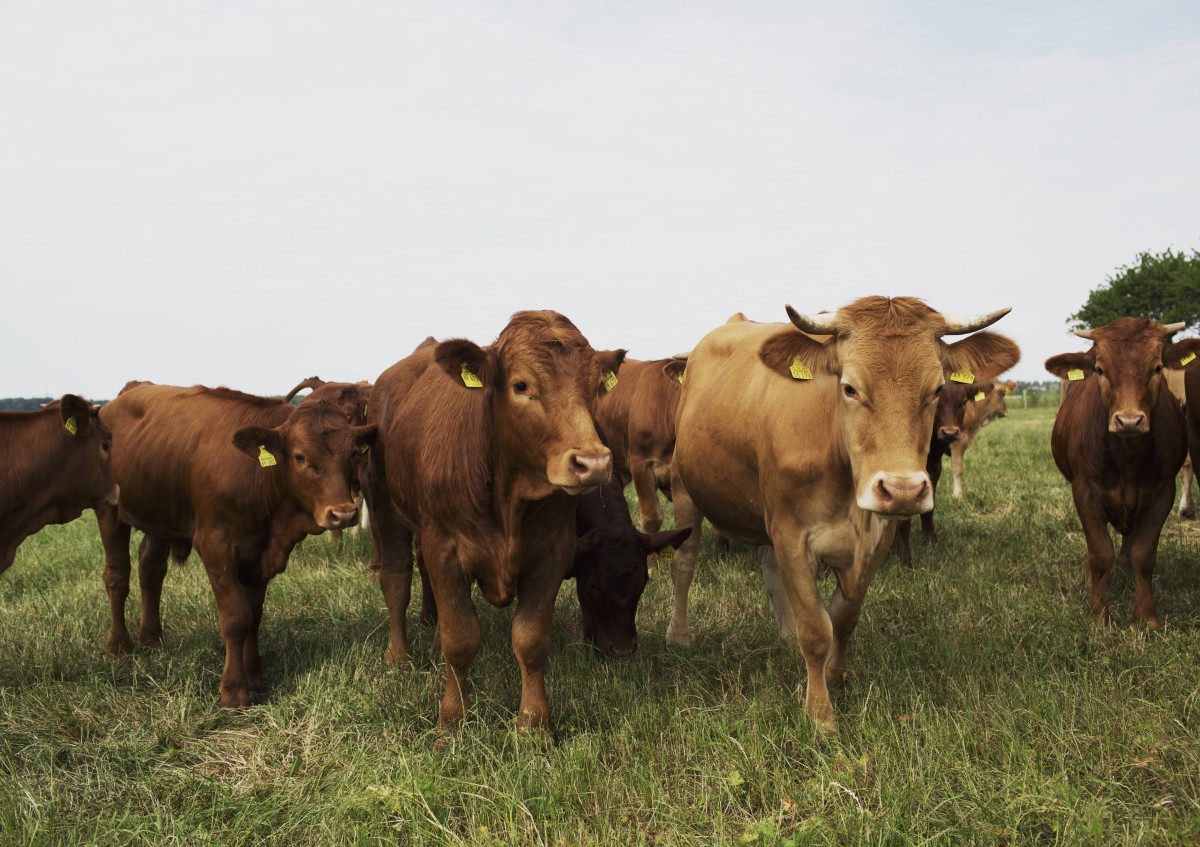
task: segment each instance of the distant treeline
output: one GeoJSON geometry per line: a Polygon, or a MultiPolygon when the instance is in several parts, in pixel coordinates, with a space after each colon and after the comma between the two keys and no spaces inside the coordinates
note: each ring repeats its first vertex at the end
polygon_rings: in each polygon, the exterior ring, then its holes
{"type": "MultiPolygon", "coordinates": [[[[0,398],[0,411],[34,411],[40,409],[42,405],[58,398],[56,397],[37,397],[33,398],[0,398]]],[[[98,405],[103,405],[109,401],[106,400],[93,401],[98,405]]]]}

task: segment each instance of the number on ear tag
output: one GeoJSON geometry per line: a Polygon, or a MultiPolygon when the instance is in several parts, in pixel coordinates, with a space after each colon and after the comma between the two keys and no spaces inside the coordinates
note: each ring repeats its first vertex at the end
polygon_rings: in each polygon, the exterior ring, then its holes
{"type": "Polygon", "coordinates": [[[659,551],[658,556],[660,562],[669,562],[675,557],[675,548],[668,546],[659,551]]]}
{"type": "Polygon", "coordinates": [[[1068,370],[1067,375],[1069,381],[1079,381],[1085,379],[1085,374],[1083,370],[1077,368],[1068,370]]]}
{"type": "Polygon", "coordinates": [[[483,384],[479,377],[469,370],[466,364],[464,363],[461,370],[461,377],[464,384],[469,388],[482,388],[483,384]]]}
{"type": "Polygon", "coordinates": [[[975,376],[973,372],[963,369],[951,373],[950,378],[952,381],[964,384],[970,384],[974,382],[975,376]]]}
{"type": "Polygon", "coordinates": [[[605,372],[603,385],[607,391],[611,391],[618,383],[618,379],[614,371],[605,372]]]}
{"type": "Polygon", "coordinates": [[[77,435],[78,428],[76,418],[75,416],[70,416],[64,423],[64,428],[73,436],[77,435]]]}
{"type": "Polygon", "coordinates": [[[813,379],[813,374],[806,365],[797,358],[795,358],[792,363],[789,369],[792,377],[797,380],[809,380],[813,379]]]}
{"type": "Polygon", "coordinates": [[[277,462],[274,456],[266,449],[264,445],[260,445],[260,452],[258,458],[261,467],[265,468],[275,466],[277,462]]]}

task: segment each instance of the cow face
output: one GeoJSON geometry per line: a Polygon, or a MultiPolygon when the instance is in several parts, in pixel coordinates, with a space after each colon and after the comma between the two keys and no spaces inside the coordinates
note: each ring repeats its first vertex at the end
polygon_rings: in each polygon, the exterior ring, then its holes
{"type": "Polygon", "coordinates": [[[944,383],[943,388],[938,400],[935,416],[934,431],[936,439],[945,444],[950,444],[958,440],[963,430],[965,416],[968,405],[976,394],[985,393],[991,390],[991,384],[979,385],[965,385],[951,380],[944,383]]]}
{"type": "Polygon", "coordinates": [[[573,570],[575,575],[585,637],[604,653],[611,656],[628,656],[635,652],[637,646],[636,609],[648,581],[647,556],[669,546],[676,547],[690,535],[691,529],[651,533],[638,532],[629,524],[627,532],[616,532],[607,528],[593,528],[577,539],[573,570]]]}
{"type": "Polygon", "coordinates": [[[314,525],[308,532],[317,533],[325,529],[338,529],[353,525],[357,520],[357,509],[351,489],[356,476],[356,463],[360,453],[375,441],[376,425],[354,426],[337,407],[324,401],[297,406],[284,424],[274,429],[251,427],[238,430],[233,439],[235,446],[260,463],[262,473],[278,473],[294,501],[310,516],[314,525]]]}
{"type": "Polygon", "coordinates": [[[1048,371],[1068,381],[1094,380],[1106,413],[1109,432],[1124,437],[1135,437],[1149,433],[1151,426],[1151,413],[1161,390],[1166,389],[1164,368],[1180,369],[1194,359],[1193,351],[1200,350],[1200,339],[1188,339],[1172,344],[1168,340],[1171,335],[1184,327],[1183,323],[1165,325],[1147,318],[1121,318],[1097,329],[1075,331],[1078,336],[1093,341],[1093,347],[1085,353],[1068,353],[1052,357],[1044,363],[1048,371]]]}
{"type": "Polygon", "coordinates": [[[832,314],[802,315],[788,307],[789,316],[799,332],[789,329],[769,339],[758,352],[764,364],[790,378],[819,380],[836,394],[836,420],[851,469],[859,508],[889,517],[907,517],[933,509],[933,488],[925,468],[935,415],[947,382],[946,373],[966,382],[990,378],[1013,366],[1019,359],[1019,348],[1009,339],[989,332],[977,333],[951,345],[941,340],[944,335],[972,332],[998,320],[1010,310],[966,318],[938,314],[916,298],[866,297],[832,314]],[[825,344],[809,335],[832,335],[825,344]]]}
{"type": "Polygon", "coordinates": [[[606,383],[615,379],[625,352],[621,350],[598,354],[568,319],[554,312],[520,312],[515,315],[493,345],[484,349],[462,339],[439,343],[434,356],[461,389],[487,391],[494,428],[504,459],[517,467],[527,485],[526,498],[537,499],[559,490],[572,494],[584,493],[608,482],[612,471],[612,454],[599,438],[594,421],[596,402],[606,383]]]}
{"type": "Polygon", "coordinates": [[[111,430],[100,420],[98,407],[76,395],[68,394],[47,407],[57,407],[61,422],[59,437],[65,448],[61,456],[60,478],[71,481],[72,509],[80,511],[86,508],[97,508],[103,505],[115,506],[119,499],[119,487],[112,479],[110,459],[112,440],[111,430]]]}

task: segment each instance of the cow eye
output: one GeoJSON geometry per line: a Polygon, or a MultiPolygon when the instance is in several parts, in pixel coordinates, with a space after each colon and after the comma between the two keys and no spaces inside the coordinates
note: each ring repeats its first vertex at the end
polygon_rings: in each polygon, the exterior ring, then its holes
{"type": "Polygon", "coordinates": [[[1155,373],[1161,373],[1163,369],[1163,365],[1161,363],[1155,366],[1155,373]]]}
{"type": "Polygon", "coordinates": [[[1098,365],[1094,367],[1094,371],[1097,376],[1104,376],[1104,370],[1098,365]]]}
{"type": "Polygon", "coordinates": [[[523,394],[527,393],[528,389],[528,384],[524,381],[518,381],[513,384],[513,391],[518,394],[523,394]]]}
{"type": "Polygon", "coordinates": [[[111,446],[112,442],[111,439],[107,439],[103,442],[102,447],[103,451],[107,453],[111,450],[111,446]]]}
{"type": "Polygon", "coordinates": [[[935,398],[940,397],[944,389],[944,385],[939,385],[935,390],[933,394],[935,398]]]}
{"type": "Polygon", "coordinates": [[[852,385],[844,384],[843,389],[844,394],[847,398],[854,399],[859,399],[859,393],[852,385]]]}
{"type": "Polygon", "coordinates": [[[304,456],[299,453],[295,453],[294,458],[295,462],[299,465],[304,465],[306,461],[304,456]]]}

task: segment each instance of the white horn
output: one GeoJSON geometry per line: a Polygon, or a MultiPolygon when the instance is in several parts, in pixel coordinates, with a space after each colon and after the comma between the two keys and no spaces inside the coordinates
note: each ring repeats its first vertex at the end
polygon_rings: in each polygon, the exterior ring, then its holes
{"type": "Polygon", "coordinates": [[[991,313],[961,316],[957,315],[943,314],[942,316],[946,324],[945,334],[964,334],[976,331],[991,325],[1010,312],[1011,306],[991,313]]]}
{"type": "Polygon", "coordinates": [[[829,335],[836,334],[838,313],[837,312],[812,315],[798,313],[790,305],[786,305],[786,311],[792,323],[803,332],[820,335],[829,335]]]}
{"type": "Polygon", "coordinates": [[[1092,335],[1093,329],[1085,329],[1083,330],[1074,330],[1074,335],[1087,340],[1094,340],[1092,335]]]}
{"type": "Polygon", "coordinates": [[[1187,322],[1176,322],[1164,326],[1164,335],[1170,335],[1183,329],[1187,326],[1187,322]]]}

